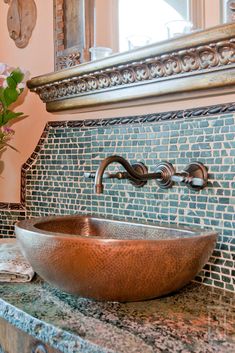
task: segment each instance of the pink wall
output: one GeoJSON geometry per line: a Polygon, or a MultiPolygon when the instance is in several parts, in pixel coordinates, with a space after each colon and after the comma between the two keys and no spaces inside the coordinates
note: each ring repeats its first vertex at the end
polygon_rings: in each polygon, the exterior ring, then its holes
{"type": "Polygon", "coordinates": [[[118,0],[96,0],[95,5],[95,46],[108,47],[112,48],[113,53],[118,52],[118,15],[117,17],[118,9],[118,0]]]}
{"type": "MultiPolygon", "coordinates": [[[[7,17],[8,5],[1,1],[0,4],[0,22],[1,26],[0,55],[0,62],[4,62],[14,66],[20,66],[30,71],[31,76],[39,75],[44,72],[48,72],[53,70],[53,1],[36,0],[37,10],[37,23],[28,46],[23,49],[17,48],[14,43],[9,37],[6,23],[7,17]]],[[[23,103],[17,110],[22,111],[29,116],[23,120],[17,122],[13,125],[16,132],[12,143],[19,151],[19,153],[9,149],[3,153],[1,158],[4,160],[4,170],[0,177],[0,202],[19,202],[20,167],[25,161],[31,153],[44,127],[46,121],[50,118],[50,114],[47,113],[44,106],[36,95],[28,92],[23,103]]]]}
{"type": "MultiPolygon", "coordinates": [[[[20,170],[21,166],[27,159],[33,151],[40,137],[46,122],[50,120],[81,119],[124,116],[128,115],[143,114],[178,109],[194,107],[204,105],[216,104],[220,102],[229,102],[234,100],[233,95],[196,99],[178,102],[166,103],[158,104],[154,103],[135,107],[128,107],[102,110],[90,112],[81,112],[76,114],[64,115],[53,115],[46,112],[45,106],[35,94],[28,92],[24,102],[18,109],[29,116],[25,119],[17,122],[13,125],[16,133],[12,144],[19,150],[19,153],[9,149],[1,157],[4,161],[4,170],[0,177],[0,202],[20,202],[20,170]]],[[[0,62],[4,62],[14,66],[21,66],[30,71],[31,77],[53,71],[53,0],[35,0],[37,7],[37,23],[28,46],[23,49],[17,48],[14,43],[9,37],[6,24],[8,5],[0,1],[0,62]]],[[[218,11],[215,11],[215,16],[210,17],[210,24],[216,25],[218,18],[218,11]]],[[[212,7],[211,13],[214,11],[212,7]]]]}

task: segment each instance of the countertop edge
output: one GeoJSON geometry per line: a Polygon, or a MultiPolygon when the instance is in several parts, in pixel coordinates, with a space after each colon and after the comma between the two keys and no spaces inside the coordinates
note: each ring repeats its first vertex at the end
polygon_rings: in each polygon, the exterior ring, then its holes
{"type": "Polygon", "coordinates": [[[92,343],[82,338],[77,335],[72,334],[64,330],[47,323],[32,316],[28,314],[22,310],[17,308],[13,305],[0,298],[0,317],[5,320],[10,324],[17,328],[25,333],[30,335],[55,349],[59,350],[63,353],[114,353],[114,350],[108,350],[92,343]]]}

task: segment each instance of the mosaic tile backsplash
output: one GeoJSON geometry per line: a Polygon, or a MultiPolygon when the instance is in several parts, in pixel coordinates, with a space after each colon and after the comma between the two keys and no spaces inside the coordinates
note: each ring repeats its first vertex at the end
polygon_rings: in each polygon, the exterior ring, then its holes
{"type": "Polygon", "coordinates": [[[26,217],[26,211],[24,210],[9,210],[0,209],[0,238],[3,237],[12,237],[14,233],[14,225],[16,221],[24,220],[26,217]]]}
{"type": "MultiPolygon", "coordinates": [[[[183,225],[196,225],[217,230],[220,234],[216,248],[211,258],[197,278],[201,282],[235,292],[235,164],[235,117],[231,114],[224,114],[220,116],[203,117],[151,123],[147,122],[139,124],[122,124],[115,123],[111,126],[96,126],[100,124],[83,124],[79,122],[55,122],[48,125],[32,157],[24,166],[24,174],[26,178],[25,189],[25,204],[27,217],[32,217],[56,214],[89,213],[109,217],[116,217],[129,220],[172,223],[183,225]],[[150,180],[144,188],[136,188],[127,181],[109,180],[104,181],[105,188],[103,195],[95,195],[93,189],[94,180],[84,180],[84,172],[95,172],[101,160],[108,156],[114,154],[121,155],[131,162],[142,161],[148,166],[150,172],[154,172],[156,163],[165,160],[171,162],[175,167],[177,171],[181,171],[189,163],[197,160],[205,164],[209,170],[209,182],[208,187],[199,192],[192,191],[183,185],[176,185],[171,189],[163,190],[159,189],[155,182],[150,180]]],[[[119,170],[121,166],[116,164],[108,166],[110,171],[119,170]]],[[[14,217],[17,218],[17,211],[8,222],[13,222],[14,217]]]]}

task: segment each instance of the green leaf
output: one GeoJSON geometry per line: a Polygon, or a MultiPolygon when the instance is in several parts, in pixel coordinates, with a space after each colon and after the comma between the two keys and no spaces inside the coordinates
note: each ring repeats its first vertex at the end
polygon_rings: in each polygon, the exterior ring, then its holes
{"type": "Polygon", "coordinates": [[[22,82],[23,78],[24,78],[24,74],[19,70],[21,69],[17,69],[13,71],[12,72],[10,76],[11,77],[12,77],[17,84],[21,82],[22,82]]]}
{"type": "Polygon", "coordinates": [[[4,125],[3,118],[3,114],[0,114],[0,127],[4,125]]]}
{"type": "Polygon", "coordinates": [[[23,115],[23,113],[22,112],[18,112],[16,113],[12,111],[7,110],[7,111],[1,114],[0,115],[0,127],[3,126],[9,122],[10,120],[15,119],[23,115]]]}
{"type": "Polygon", "coordinates": [[[3,120],[4,118],[4,124],[5,124],[11,120],[23,115],[23,113],[22,112],[18,112],[16,113],[12,111],[10,111],[8,110],[4,115],[3,120]]]}
{"type": "Polygon", "coordinates": [[[17,100],[17,99],[19,95],[16,89],[14,88],[10,88],[8,87],[4,89],[4,96],[7,106],[8,106],[17,100]]]}
{"type": "Polygon", "coordinates": [[[6,107],[6,103],[4,95],[4,88],[2,87],[0,87],[0,101],[3,105],[4,109],[6,107]]]}
{"type": "Polygon", "coordinates": [[[8,77],[7,78],[7,83],[9,88],[14,88],[15,89],[17,85],[16,81],[10,76],[8,77]]]}

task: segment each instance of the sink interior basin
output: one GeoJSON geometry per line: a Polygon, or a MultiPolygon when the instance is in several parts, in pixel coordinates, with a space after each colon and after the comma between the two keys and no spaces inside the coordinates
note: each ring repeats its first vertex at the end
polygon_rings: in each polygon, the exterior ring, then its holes
{"type": "Polygon", "coordinates": [[[16,235],[23,253],[34,269],[41,277],[53,285],[69,293],[100,300],[129,301],[143,300],[161,296],[176,291],[193,279],[207,261],[215,245],[217,236],[216,232],[203,230],[199,228],[180,227],[154,224],[141,224],[132,222],[118,221],[83,215],[74,216],[60,216],[37,218],[21,221],[16,226],[16,235]]]}
{"type": "Polygon", "coordinates": [[[97,237],[105,239],[134,240],[155,240],[181,238],[188,237],[201,234],[201,231],[182,228],[178,229],[174,227],[158,227],[148,224],[141,224],[109,220],[100,218],[84,217],[65,217],[46,220],[34,223],[34,227],[39,230],[52,233],[58,233],[64,236],[68,235],[75,237],[79,236],[82,237],[97,237]]]}

